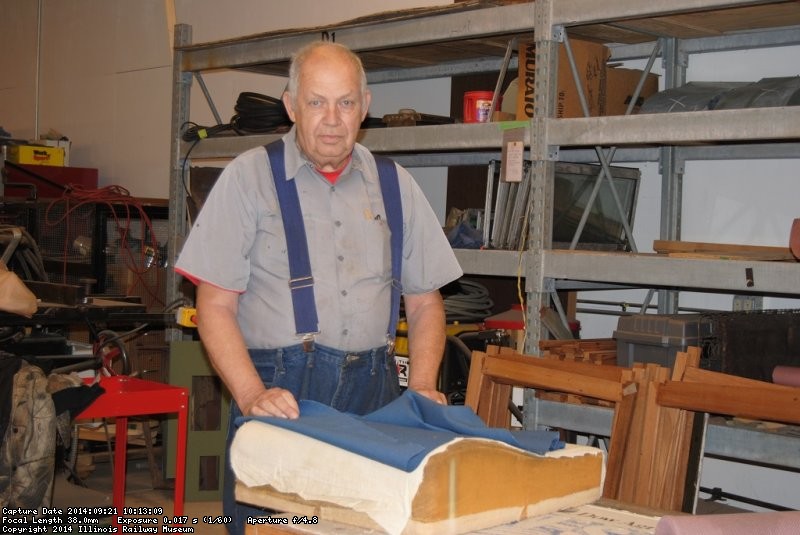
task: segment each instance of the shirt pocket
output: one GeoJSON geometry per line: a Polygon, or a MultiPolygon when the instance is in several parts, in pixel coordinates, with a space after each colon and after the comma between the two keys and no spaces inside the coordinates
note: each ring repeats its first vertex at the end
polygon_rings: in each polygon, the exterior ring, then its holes
{"type": "Polygon", "coordinates": [[[250,252],[251,258],[251,269],[258,270],[263,269],[267,276],[283,280],[289,280],[289,271],[287,251],[287,240],[279,214],[271,214],[260,219],[254,246],[250,252]]]}
{"type": "Polygon", "coordinates": [[[370,275],[387,279],[391,277],[391,252],[390,243],[391,233],[384,219],[377,218],[366,222],[362,227],[364,263],[370,275]]]}

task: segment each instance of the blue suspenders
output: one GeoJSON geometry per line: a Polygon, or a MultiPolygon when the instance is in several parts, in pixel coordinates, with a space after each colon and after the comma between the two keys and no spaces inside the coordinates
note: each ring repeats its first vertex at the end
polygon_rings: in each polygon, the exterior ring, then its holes
{"type": "MultiPolygon", "coordinates": [[[[319,325],[314,294],[312,274],[306,234],[295,181],[285,179],[284,144],[282,139],[266,145],[287,241],[287,251],[290,274],[289,284],[293,304],[296,332],[308,350],[312,348],[314,334],[319,333],[319,325]]],[[[375,156],[388,224],[391,236],[390,241],[392,282],[390,319],[387,329],[387,345],[390,354],[393,353],[396,328],[399,318],[400,299],[402,290],[401,282],[403,227],[402,207],[397,172],[394,162],[385,157],[375,156]]]]}

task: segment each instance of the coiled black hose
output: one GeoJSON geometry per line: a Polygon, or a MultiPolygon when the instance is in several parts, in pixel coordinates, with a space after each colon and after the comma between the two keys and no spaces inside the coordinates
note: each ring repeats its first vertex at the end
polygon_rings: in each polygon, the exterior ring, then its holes
{"type": "Polygon", "coordinates": [[[183,131],[182,138],[186,142],[198,141],[209,137],[213,137],[231,130],[238,134],[254,134],[274,132],[281,127],[290,126],[291,122],[281,99],[253,92],[241,92],[238,97],[234,108],[235,114],[228,123],[223,123],[212,126],[204,126],[191,122],[187,122],[183,131]]]}

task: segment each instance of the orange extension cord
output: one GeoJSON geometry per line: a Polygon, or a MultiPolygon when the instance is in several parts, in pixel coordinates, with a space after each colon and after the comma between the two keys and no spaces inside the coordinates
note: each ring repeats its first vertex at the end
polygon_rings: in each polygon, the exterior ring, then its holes
{"type": "Polygon", "coordinates": [[[163,306],[163,302],[158,295],[157,287],[159,286],[161,273],[156,269],[156,288],[152,288],[143,275],[157,264],[148,265],[146,248],[143,243],[139,251],[134,251],[129,241],[129,234],[132,222],[132,214],[138,213],[142,238],[150,235],[153,254],[157,256],[159,249],[151,222],[141,202],[131,196],[128,190],[120,186],[113,185],[97,189],[70,184],[61,197],[52,201],[48,206],[45,213],[45,225],[52,226],[66,224],[63,254],[63,281],[66,281],[69,247],[71,242],[69,228],[71,215],[85,204],[101,204],[106,206],[112,215],[120,236],[122,255],[125,266],[137,278],[127,288],[128,295],[138,281],[156,303],[163,306]],[[57,206],[64,206],[63,215],[51,220],[51,209],[57,206]]]}

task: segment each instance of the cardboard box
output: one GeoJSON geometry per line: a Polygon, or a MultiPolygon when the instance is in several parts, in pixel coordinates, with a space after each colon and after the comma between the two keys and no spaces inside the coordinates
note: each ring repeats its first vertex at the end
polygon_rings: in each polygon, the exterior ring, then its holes
{"type": "Polygon", "coordinates": [[[53,147],[59,147],[64,149],[64,166],[70,166],[70,157],[71,141],[67,139],[60,139],[56,140],[46,139],[39,139],[36,143],[46,146],[53,147]]]}
{"type": "MultiPolygon", "coordinates": [[[[642,74],[642,70],[616,67],[609,67],[604,78],[604,86],[601,91],[601,115],[624,115],[642,74]]],[[[658,75],[649,72],[631,114],[638,113],[644,100],[648,97],[658,92],[658,75]]]]}
{"type": "MultiPolygon", "coordinates": [[[[606,63],[611,53],[606,46],[594,42],[570,39],[571,46],[591,117],[600,115],[602,90],[605,84],[603,80],[606,73],[606,63]]],[[[535,42],[521,42],[519,48],[518,86],[516,116],[518,120],[530,119],[533,115],[535,79],[535,42]]],[[[557,85],[556,118],[584,117],[584,115],[564,45],[560,44],[559,51],[557,85]]]]}
{"type": "Polygon", "coordinates": [[[7,148],[7,159],[13,163],[37,165],[60,166],[64,166],[65,152],[62,147],[52,147],[32,145],[14,145],[7,148]]]}

